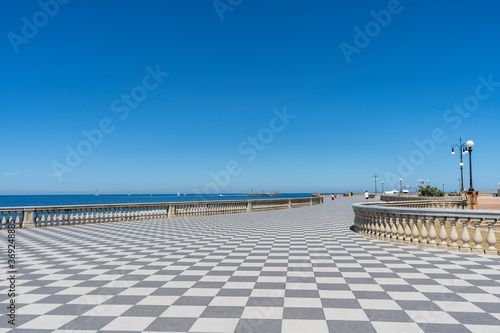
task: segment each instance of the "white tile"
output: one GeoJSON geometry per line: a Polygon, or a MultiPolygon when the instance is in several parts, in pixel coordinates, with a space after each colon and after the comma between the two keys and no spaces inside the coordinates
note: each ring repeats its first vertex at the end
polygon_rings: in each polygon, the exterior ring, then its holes
{"type": "Polygon", "coordinates": [[[356,298],[352,291],[346,290],[319,290],[319,294],[321,298],[345,299],[354,299],[356,298]]]}
{"type": "Polygon", "coordinates": [[[136,304],[141,305],[171,305],[181,296],[147,296],[139,302],[136,304]]]}
{"type": "Polygon", "coordinates": [[[251,293],[251,297],[284,297],[285,295],[285,290],[283,289],[253,289],[251,293]]]}
{"type": "Polygon", "coordinates": [[[189,331],[190,332],[204,332],[230,333],[234,332],[238,323],[239,319],[235,318],[236,319],[216,318],[199,318],[193,325],[189,331]]]}
{"type": "Polygon", "coordinates": [[[358,301],[362,308],[365,309],[396,310],[402,310],[402,308],[393,300],[367,299],[359,299],[358,301]]]}
{"type": "Polygon", "coordinates": [[[42,315],[31,320],[26,323],[19,326],[20,329],[41,329],[39,328],[48,329],[52,329],[54,330],[59,328],[76,318],[78,316],[60,315],[42,315]]]}
{"type": "Polygon", "coordinates": [[[338,308],[325,308],[323,309],[326,320],[331,320],[354,321],[369,321],[369,319],[365,313],[362,309],[338,308]]]}
{"type": "Polygon", "coordinates": [[[291,307],[312,308],[321,308],[322,306],[321,299],[319,298],[312,298],[302,297],[304,298],[285,297],[284,304],[285,307],[291,307]]]}
{"type": "Polygon", "coordinates": [[[201,315],[206,308],[205,306],[171,306],[161,314],[160,317],[164,317],[183,318],[181,317],[197,318],[201,315]]]}
{"type": "Polygon", "coordinates": [[[214,297],[214,299],[210,302],[209,306],[245,306],[248,301],[248,297],[240,297],[226,296],[228,297],[221,296],[217,296],[219,297],[214,297]]]}
{"type": "Polygon", "coordinates": [[[444,311],[431,311],[411,310],[407,310],[406,313],[417,323],[424,323],[447,324],[461,324],[457,320],[450,315],[444,311]]]}
{"type": "Polygon", "coordinates": [[[30,304],[23,306],[17,310],[18,314],[23,315],[42,315],[49,312],[54,309],[62,305],[60,304],[52,304],[36,303],[32,303],[34,304],[30,304]]]}
{"type": "Polygon", "coordinates": [[[471,303],[467,302],[442,301],[434,301],[435,304],[445,311],[450,312],[484,312],[484,311],[475,305],[471,303]]]}
{"type": "Polygon", "coordinates": [[[415,323],[388,322],[381,322],[371,321],[372,324],[377,332],[390,333],[423,333],[424,331],[415,323]]]}
{"type": "Polygon", "coordinates": [[[373,284],[349,284],[349,288],[353,291],[367,291],[384,292],[385,290],[381,287],[379,285],[373,284]]]}
{"type": "Polygon", "coordinates": [[[483,302],[498,303],[500,302],[500,298],[496,296],[488,294],[480,293],[458,293],[456,294],[467,300],[470,302],[483,302]]]}
{"type": "Polygon", "coordinates": [[[107,330],[122,331],[144,331],[157,317],[118,317],[102,328],[103,331],[107,330]]]}
{"type": "Polygon", "coordinates": [[[219,293],[220,289],[212,288],[191,288],[184,293],[183,296],[215,296],[219,293]]]}
{"type": "Polygon", "coordinates": [[[102,304],[96,306],[88,311],[82,314],[84,316],[119,316],[125,312],[133,306],[131,305],[108,304],[102,304]]]}
{"type": "Polygon", "coordinates": [[[464,326],[473,333],[500,333],[500,328],[499,326],[485,325],[471,325],[465,324],[464,326]]]}
{"type": "Polygon", "coordinates": [[[224,284],[223,289],[253,289],[254,285],[255,287],[255,282],[228,282],[224,284]]]}
{"type": "Polygon", "coordinates": [[[83,295],[67,303],[70,304],[100,304],[104,302],[113,297],[113,295],[83,295]]]}
{"type": "Polygon", "coordinates": [[[247,306],[244,310],[240,318],[253,319],[282,319],[283,315],[283,307],[271,307],[247,306]]]}
{"type": "Polygon", "coordinates": [[[282,322],[282,332],[291,333],[302,333],[306,332],[323,333],[327,333],[329,332],[327,324],[325,320],[298,320],[284,319],[282,322]]]}
{"type": "Polygon", "coordinates": [[[397,300],[403,300],[422,301],[428,301],[429,299],[424,295],[418,292],[404,292],[391,291],[387,292],[392,299],[397,300]]]}
{"type": "Polygon", "coordinates": [[[286,284],[286,289],[289,290],[317,290],[317,286],[316,283],[311,283],[293,282],[289,282],[287,283],[286,284]]]}

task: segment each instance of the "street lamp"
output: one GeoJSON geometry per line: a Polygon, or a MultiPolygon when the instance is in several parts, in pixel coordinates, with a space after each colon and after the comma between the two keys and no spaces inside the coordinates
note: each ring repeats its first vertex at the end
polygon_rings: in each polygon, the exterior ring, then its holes
{"type": "Polygon", "coordinates": [[[442,182],[443,189],[443,193],[445,193],[445,191],[444,186],[445,182],[442,182]]]}
{"type": "Polygon", "coordinates": [[[377,183],[378,175],[377,177],[376,172],[374,176],[372,176],[372,180],[373,178],[375,182],[375,193],[379,193],[377,191],[377,183]]]}
{"type": "Polygon", "coordinates": [[[400,178],[400,190],[399,194],[401,197],[402,193],[402,178],[400,178]]]}
{"type": "Polygon", "coordinates": [[[460,192],[462,191],[464,187],[463,184],[463,155],[467,154],[468,153],[467,149],[466,144],[462,144],[462,141],[460,137],[460,144],[455,144],[451,145],[451,150],[452,148],[451,154],[454,155],[455,155],[455,148],[457,148],[460,152],[460,167],[461,173],[460,192]]]}
{"type": "MultiPolygon", "coordinates": [[[[460,188],[459,192],[460,192],[464,191],[463,180],[463,176],[460,180],[459,178],[461,188],[460,188]]],[[[461,171],[462,176],[463,174],[463,168],[464,164],[465,163],[461,162],[459,164],[461,171]]]]}
{"type": "Polygon", "coordinates": [[[384,194],[384,181],[381,181],[382,185],[382,194],[384,194]]]}
{"type": "Polygon", "coordinates": [[[472,163],[471,159],[472,147],[474,146],[474,142],[472,140],[468,140],[466,143],[469,155],[469,160],[470,178],[470,186],[469,191],[474,191],[472,177],[472,163]]]}

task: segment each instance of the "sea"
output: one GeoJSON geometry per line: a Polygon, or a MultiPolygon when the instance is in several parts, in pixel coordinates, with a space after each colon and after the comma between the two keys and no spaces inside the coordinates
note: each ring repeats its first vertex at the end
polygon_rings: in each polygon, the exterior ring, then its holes
{"type": "Polygon", "coordinates": [[[118,204],[137,203],[177,202],[198,201],[213,201],[236,200],[248,200],[271,199],[288,198],[311,197],[312,193],[282,193],[278,196],[252,196],[244,194],[231,193],[227,194],[184,194],[178,194],[101,194],[97,196],[93,195],[0,195],[0,207],[18,207],[41,206],[78,205],[118,204]]]}

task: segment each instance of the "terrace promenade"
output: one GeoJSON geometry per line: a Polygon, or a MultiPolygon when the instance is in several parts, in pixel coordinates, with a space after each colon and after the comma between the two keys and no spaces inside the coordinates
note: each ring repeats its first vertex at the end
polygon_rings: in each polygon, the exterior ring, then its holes
{"type": "MultiPolygon", "coordinates": [[[[16,282],[16,332],[342,332],[500,332],[500,258],[466,253],[457,253],[385,242],[364,237],[349,231],[355,220],[351,205],[363,199],[339,197],[334,203],[328,197],[322,205],[270,211],[65,226],[44,228],[16,229],[17,271],[16,282]]],[[[0,299],[3,310],[0,315],[0,332],[8,332],[12,328],[5,314],[8,302],[5,266],[7,261],[5,245],[1,255],[0,299]]],[[[7,231],[1,230],[0,235],[5,243],[7,231]]]]}

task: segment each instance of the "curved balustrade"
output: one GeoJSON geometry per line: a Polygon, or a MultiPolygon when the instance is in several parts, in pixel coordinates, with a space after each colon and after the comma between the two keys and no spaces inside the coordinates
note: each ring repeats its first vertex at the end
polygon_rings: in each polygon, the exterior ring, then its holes
{"type": "Polygon", "coordinates": [[[498,255],[498,243],[494,227],[500,223],[500,210],[439,209],[435,208],[418,208],[396,207],[381,203],[358,203],[353,205],[355,216],[355,230],[364,235],[377,239],[389,241],[401,244],[413,245],[430,248],[437,248],[451,251],[492,255],[498,255]],[[469,225],[473,230],[471,238],[469,225]],[[485,226],[488,231],[482,231],[485,226]]]}
{"type": "Polygon", "coordinates": [[[451,201],[443,200],[419,200],[417,201],[395,201],[387,202],[385,206],[395,207],[418,208],[433,208],[454,209],[463,209],[467,207],[467,202],[464,200],[449,200],[451,201]]]}
{"type": "Polygon", "coordinates": [[[310,198],[273,199],[225,201],[181,202],[134,204],[79,205],[69,206],[12,207],[0,208],[0,215],[1,221],[0,230],[12,225],[16,228],[28,228],[67,225],[73,225],[127,221],[133,221],[190,216],[236,213],[301,207],[323,203],[323,197],[312,197],[310,198]]]}

